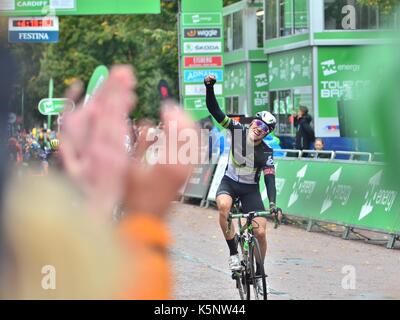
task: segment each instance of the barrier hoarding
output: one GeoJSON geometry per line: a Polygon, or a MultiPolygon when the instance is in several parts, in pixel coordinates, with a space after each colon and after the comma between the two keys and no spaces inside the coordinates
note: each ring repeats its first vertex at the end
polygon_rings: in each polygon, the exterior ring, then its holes
{"type": "Polygon", "coordinates": [[[201,164],[194,169],[191,176],[187,182],[183,195],[185,197],[199,199],[203,201],[206,199],[216,165],[214,164],[201,164]]]}
{"type": "MultiPolygon", "coordinates": [[[[400,233],[400,218],[399,211],[400,207],[399,192],[385,183],[385,168],[382,164],[343,162],[325,162],[301,160],[282,160],[276,160],[277,168],[276,184],[277,188],[277,203],[287,214],[321,221],[337,223],[341,225],[350,226],[389,233],[400,233]]],[[[268,206],[268,200],[263,180],[260,186],[263,200],[268,206]]]]}

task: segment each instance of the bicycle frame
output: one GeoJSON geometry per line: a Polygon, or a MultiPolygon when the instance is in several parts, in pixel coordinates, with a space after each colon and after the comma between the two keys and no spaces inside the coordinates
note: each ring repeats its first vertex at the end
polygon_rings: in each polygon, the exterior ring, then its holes
{"type": "MultiPolygon", "coordinates": [[[[228,226],[227,233],[231,232],[232,219],[238,219],[238,232],[235,236],[238,241],[238,245],[240,245],[242,254],[241,265],[242,266],[241,270],[232,272],[232,279],[236,280],[237,290],[238,288],[242,300],[250,300],[250,284],[252,284],[255,296],[258,300],[259,294],[255,285],[255,267],[253,259],[257,259],[254,255],[254,248],[257,248],[258,257],[261,257],[259,246],[254,233],[253,219],[257,217],[265,217],[270,214],[268,211],[260,212],[251,212],[247,214],[241,214],[236,202],[233,208],[233,212],[229,213],[228,220],[228,226]],[[241,220],[242,218],[247,220],[243,226],[241,220]]],[[[264,299],[266,299],[266,284],[264,271],[262,271],[264,294],[264,299]]]]}
{"type": "Polygon", "coordinates": [[[255,216],[256,217],[266,216],[270,214],[268,211],[260,212],[255,212],[247,214],[241,214],[237,203],[235,203],[233,207],[233,212],[230,213],[228,217],[228,228],[227,233],[229,233],[231,229],[232,219],[238,219],[239,233],[239,241],[241,245],[243,240],[243,254],[245,255],[243,258],[244,261],[248,261],[248,256],[250,244],[252,243],[255,236],[253,232],[254,228],[252,222],[255,216]],[[246,219],[246,223],[242,226],[241,221],[242,217],[246,219]]]}

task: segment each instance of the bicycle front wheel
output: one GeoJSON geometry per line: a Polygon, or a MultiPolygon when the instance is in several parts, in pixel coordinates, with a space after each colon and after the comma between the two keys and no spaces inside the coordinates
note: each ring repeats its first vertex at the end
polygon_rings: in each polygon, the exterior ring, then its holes
{"type": "Polygon", "coordinates": [[[246,274],[245,257],[246,259],[247,253],[245,249],[244,250],[243,239],[239,236],[237,234],[236,238],[240,252],[242,266],[242,270],[237,272],[236,275],[236,286],[239,292],[239,293],[241,300],[248,300],[249,296],[249,293],[247,280],[248,278],[246,274]]]}
{"type": "Polygon", "coordinates": [[[262,261],[261,256],[261,252],[258,240],[254,237],[250,245],[249,256],[250,272],[251,282],[253,286],[254,296],[256,300],[267,300],[267,292],[266,277],[264,267],[262,263],[258,274],[256,274],[256,262],[262,261]]]}

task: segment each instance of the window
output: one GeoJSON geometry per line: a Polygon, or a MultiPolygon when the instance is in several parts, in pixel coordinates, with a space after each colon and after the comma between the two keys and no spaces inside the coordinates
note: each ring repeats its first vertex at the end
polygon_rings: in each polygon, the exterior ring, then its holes
{"type": "Polygon", "coordinates": [[[292,114],[293,108],[292,97],[291,90],[283,90],[281,91],[270,92],[270,101],[271,111],[277,119],[277,126],[276,128],[277,134],[284,135],[294,135],[294,129],[293,125],[290,120],[290,115],[292,114]]]}
{"type": "Polygon", "coordinates": [[[386,14],[384,13],[379,13],[379,25],[380,29],[397,29],[399,25],[400,17],[398,12],[397,11],[395,12],[386,14]]]}
{"type": "Polygon", "coordinates": [[[305,87],[303,88],[296,88],[293,90],[288,90],[274,91],[270,92],[269,98],[270,108],[270,112],[274,114],[277,119],[277,125],[276,130],[278,135],[289,135],[294,136],[296,132],[293,122],[292,114],[298,111],[299,106],[303,105],[308,107],[311,117],[313,113],[312,108],[312,91],[311,87],[305,87]]]}
{"type": "Polygon", "coordinates": [[[266,39],[272,39],[277,37],[277,1],[275,0],[266,0],[265,9],[266,7],[266,39]]]}
{"type": "Polygon", "coordinates": [[[228,15],[224,16],[224,26],[225,52],[241,49],[243,48],[243,15],[242,11],[241,11],[228,15]]]}
{"type": "Polygon", "coordinates": [[[307,0],[295,0],[293,3],[295,16],[294,19],[295,23],[294,27],[294,31],[296,34],[308,32],[308,15],[307,0]]]}
{"type": "Polygon", "coordinates": [[[225,98],[226,112],[228,114],[239,114],[239,97],[227,97],[225,98]]]}
{"type": "Polygon", "coordinates": [[[234,13],[232,17],[233,23],[233,37],[232,35],[233,41],[233,50],[235,50],[243,48],[243,15],[242,10],[238,12],[234,13]]]}
{"type": "Polygon", "coordinates": [[[357,0],[325,0],[324,4],[325,16],[325,30],[364,30],[379,29],[378,9],[373,6],[367,6],[358,4],[357,0]]]}
{"type": "Polygon", "coordinates": [[[264,23],[264,12],[261,8],[261,10],[257,11],[256,15],[257,17],[257,47],[259,48],[263,48],[264,45],[263,40],[263,35],[264,29],[263,31],[264,23]]]}
{"type": "Polygon", "coordinates": [[[266,39],[270,39],[308,32],[308,0],[265,0],[266,16],[266,39]]]}
{"type": "Polygon", "coordinates": [[[279,13],[280,22],[279,27],[280,25],[279,34],[281,36],[287,36],[292,34],[293,30],[293,12],[292,1],[290,0],[280,0],[279,3],[279,13]]]}
{"type": "Polygon", "coordinates": [[[226,15],[228,16],[224,16],[224,38],[225,48],[225,52],[232,51],[232,15],[226,15]]]}

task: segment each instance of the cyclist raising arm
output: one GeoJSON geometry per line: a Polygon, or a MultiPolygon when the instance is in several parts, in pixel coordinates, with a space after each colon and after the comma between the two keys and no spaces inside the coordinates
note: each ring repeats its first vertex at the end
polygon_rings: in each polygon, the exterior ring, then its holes
{"type": "MultiPolygon", "coordinates": [[[[207,108],[211,114],[220,125],[229,130],[232,140],[230,155],[225,174],[218,189],[216,200],[220,216],[219,221],[230,251],[229,266],[232,271],[240,270],[241,268],[236,242],[234,237],[235,231],[233,227],[227,233],[228,227],[227,219],[234,199],[238,198],[241,202],[244,214],[254,211],[265,211],[259,188],[260,173],[263,172],[271,213],[277,214],[276,200],[275,171],[273,156],[273,150],[262,140],[275,129],[276,119],[272,114],[266,111],[257,113],[256,118],[248,128],[227,116],[220,108],[216,99],[213,87],[217,79],[211,75],[205,78],[207,108]]],[[[263,265],[267,249],[266,232],[266,218],[259,217],[254,219],[256,227],[254,231],[260,245],[262,260],[257,262],[257,274],[263,265]]],[[[257,286],[262,289],[262,284],[257,286]]]]}

